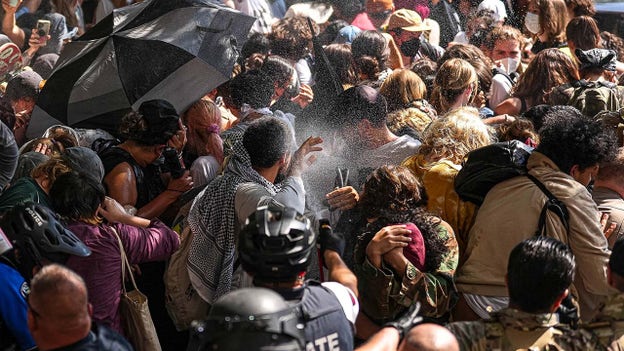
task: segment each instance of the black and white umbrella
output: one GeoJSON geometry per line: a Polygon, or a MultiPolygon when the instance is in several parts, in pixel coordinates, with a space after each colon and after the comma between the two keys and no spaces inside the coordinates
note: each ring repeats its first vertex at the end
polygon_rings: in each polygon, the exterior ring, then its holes
{"type": "Polygon", "coordinates": [[[64,124],[76,127],[97,128],[114,131],[118,125],[121,117],[131,109],[137,109],[141,102],[157,98],[168,100],[180,112],[184,111],[194,102],[213,89],[229,79],[240,48],[244,42],[255,19],[206,0],[147,0],[141,3],[116,10],[77,40],[70,43],[65,47],[50,77],[41,92],[33,114],[28,132],[29,137],[39,136],[44,129],[53,124],[64,124]]]}

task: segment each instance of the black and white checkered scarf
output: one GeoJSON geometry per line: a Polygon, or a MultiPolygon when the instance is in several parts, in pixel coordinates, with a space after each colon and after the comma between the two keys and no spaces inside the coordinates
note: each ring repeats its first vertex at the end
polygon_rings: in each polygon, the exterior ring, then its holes
{"type": "Polygon", "coordinates": [[[216,299],[230,291],[235,261],[237,256],[236,247],[236,227],[238,223],[235,212],[235,197],[238,186],[243,183],[250,182],[261,184],[273,196],[279,191],[279,187],[266,180],[252,168],[248,154],[240,141],[233,146],[233,154],[226,167],[224,173],[209,184],[195,199],[188,216],[188,223],[194,235],[188,258],[188,269],[195,288],[203,299],[212,304],[216,299]]]}

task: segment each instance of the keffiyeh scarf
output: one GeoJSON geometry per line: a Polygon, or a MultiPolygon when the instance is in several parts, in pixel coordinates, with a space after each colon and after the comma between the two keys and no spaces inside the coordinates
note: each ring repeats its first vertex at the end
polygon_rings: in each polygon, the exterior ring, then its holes
{"type": "Polygon", "coordinates": [[[189,254],[188,261],[189,275],[194,287],[202,298],[212,304],[216,299],[230,291],[234,269],[234,264],[237,256],[235,235],[238,223],[234,204],[237,187],[242,183],[251,182],[262,184],[273,197],[279,191],[279,187],[269,182],[252,168],[249,156],[240,141],[233,146],[233,155],[226,166],[224,174],[218,177],[205,188],[195,199],[188,216],[188,224],[194,235],[189,254]]]}

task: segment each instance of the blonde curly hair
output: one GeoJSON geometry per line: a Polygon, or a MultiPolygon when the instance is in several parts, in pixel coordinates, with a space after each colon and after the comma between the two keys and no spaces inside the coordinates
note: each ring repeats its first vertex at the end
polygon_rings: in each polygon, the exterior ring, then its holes
{"type": "Polygon", "coordinates": [[[415,107],[409,107],[411,108],[401,109],[387,115],[387,127],[394,133],[396,133],[403,128],[408,127],[420,133],[422,133],[428,125],[432,122],[432,118],[420,109],[415,107]]]}
{"type": "Polygon", "coordinates": [[[424,132],[422,143],[418,153],[422,155],[429,161],[434,162],[443,159],[445,159],[456,164],[461,164],[467,153],[478,148],[491,144],[494,140],[494,135],[492,130],[488,126],[484,124],[480,117],[477,109],[472,107],[464,107],[453,110],[444,116],[434,121],[428,126],[424,132]]]}

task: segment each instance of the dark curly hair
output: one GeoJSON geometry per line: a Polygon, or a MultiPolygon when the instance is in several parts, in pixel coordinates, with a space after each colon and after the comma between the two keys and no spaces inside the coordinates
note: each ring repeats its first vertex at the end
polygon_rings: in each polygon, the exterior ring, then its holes
{"type": "Polygon", "coordinates": [[[429,100],[430,99],[430,95],[433,90],[435,77],[438,67],[437,63],[425,57],[418,60],[413,63],[411,69],[414,73],[418,74],[425,84],[427,89],[427,95],[426,99],[429,100]]]}
{"type": "Polygon", "coordinates": [[[382,166],[373,171],[369,176],[364,185],[364,192],[360,201],[359,205],[365,218],[377,218],[374,222],[367,225],[365,233],[360,236],[358,241],[365,247],[378,231],[385,226],[400,223],[414,223],[419,229],[423,235],[426,250],[425,271],[434,271],[439,266],[448,250],[445,244],[445,238],[440,237],[439,230],[440,219],[425,210],[423,206],[426,202],[424,190],[416,177],[407,168],[400,166],[382,166]]]}
{"type": "Polygon", "coordinates": [[[582,170],[600,163],[613,160],[617,153],[617,142],[613,132],[604,128],[601,122],[588,117],[572,106],[564,106],[546,113],[543,126],[539,131],[540,143],[536,150],[550,158],[563,172],[569,173],[573,165],[578,165],[582,170]]]}
{"type": "MultiPolygon", "coordinates": [[[[310,30],[306,17],[296,16],[282,19],[273,24],[272,31],[269,35],[271,53],[294,61],[298,61],[306,55],[311,45],[313,34],[310,30]]],[[[318,32],[318,26],[314,25],[314,32],[318,32]]]]}
{"type": "Polygon", "coordinates": [[[399,223],[412,223],[416,225],[421,232],[424,240],[425,249],[426,250],[424,272],[433,272],[437,270],[449,250],[446,246],[446,239],[440,236],[439,231],[440,220],[423,208],[419,207],[409,211],[396,213],[390,218],[382,217],[371,223],[366,226],[365,232],[358,237],[358,241],[365,247],[372,239],[377,232],[386,226],[393,225],[399,223]]]}
{"type": "Polygon", "coordinates": [[[368,176],[364,185],[364,191],[359,203],[361,208],[368,218],[389,217],[398,212],[404,212],[417,207],[423,204],[423,199],[424,191],[419,181],[407,168],[400,166],[394,166],[386,165],[376,169],[368,176]]]}
{"type": "Polygon", "coordinates": [[[605,49],[609,49],[613,50],[617,52],[617,56],[620,60],[624,58],[624,40],[618,36],[612,33],[603,30],[600,34],[602,46],[605,49]]]}

